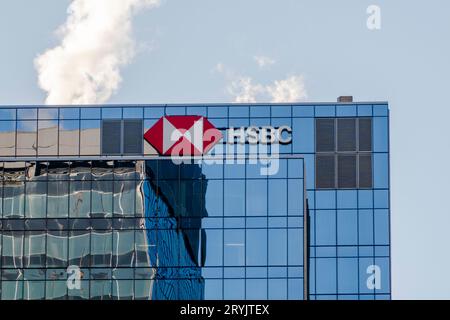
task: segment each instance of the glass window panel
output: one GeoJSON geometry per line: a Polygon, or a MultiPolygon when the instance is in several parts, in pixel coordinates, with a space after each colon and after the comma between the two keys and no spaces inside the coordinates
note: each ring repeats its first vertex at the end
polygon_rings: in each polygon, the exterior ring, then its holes
{"type": "MultiPolygon", "coordinates": [[[[0,156],[14,156],[16,151],[15,149],[16,143],[16,121],[0,121],[0,156]]],[[[0,111],[1,113],[1,108],[0,111]]]]}
{"type": "Polygon", "coordinates": [[[359,244],[362,245],[369,245],[373,244],[373,233],[374,235],[373,226],[373,211],[371,210],[359,210],[359,244]]]}
{"type": "Polygon", "coordinates": [[[62,231],[54,234],[47,234],[47,246],[46,244],[47,260],[46,258],[47,267],[67,267],[68,239],[66,231],[62,231]]]}
{"type": "Polygon", "coordinates": [[[48,184],[47,210],[47,217],[68,217],[68,207],[69,203],[68,190],[68,183],[65,181],[49,181],[48,184]]]}
{"type": "Polygon", "coordinates": [[[288,229],[288,264],[291,265],[303,265],[303,233],[302,229],[288,229]]]}
{"type": "Polygon", "coordinates": [[[359,258],[359,288],[360,294],[373,293],[374,293],[374,290],[368,288],[368,279],[373,274],[367,271],[370,271],[369,267],[373,266],[375,263],[374,258],[359,258]]]}
{"type": "Polygon", "coordinates": [[[17,156],[35,156],[37,148],[37,122],[34,120],[26,120],[22,121],[17,121],[17,148],[16,150],[17,156]]]}
{"type": "Polygon", "coordinates": [[[80,155],[100,155],[100,120],[81,120],[80,145],[80,155]]]}
{"type": "Polygon", "coordinates": [[[22,300],[23,298],[23,282],[21,281],[3,281],[2,284],[2,300],[22,300]]]}
{"type": "Polygon", "coordinates": [[[38,123],[38,156],[56,156],[58,152],[58,121],[52,120],[40,120],[38,123]]]}
{"type": "Polygon", "coordinates": [[[166,113],[166,115],[185,115],[186,113],[186,108],[184,107],[166,107],[165,111],[166,113]]]}
{"type": "Polygon", "coordinates": [[[79,181],[71,181],[70,184],[69,214],[70,217],[89,217],[90,213],[91,195],[91,182],[88,180],[83,180],[79,181]]]}
{"type": "Polygon", "coordinates": [[[389,191],[387,190],[374,190],[374,202],[375,208],[379,208],[380,209],[385,208],[389,208],[389,191]]]}
{"type": "Polygon", "coordinates": [[[267,229],[246,229],[246,266],[260,266],[267,265],[267,229]]]}
{"type": "Polygon", "coordinates": [[[338,215],[337,213],[338,221],[337,219],[338,227],[338,245],[358,245],[358,221],[357,210],[338,210],[338,215]]]}
{"type": "Polygon", "coordinates": [[[388,118],[382,117],[377,117],[373,118],[373,151],[376,152],[388,152],[388,146],[389,142],[388,133],[388,118]]]}
{"type": "Polygon", "coordinates": [[[376,294],[383,293],[390,293],[390,258],[375,258],[375,265],[379,266],[381,281],[381,288],[376,290],[376,294]]]}
{"type": "Polygon", "coordinates": [[[267,215],[267,180],[247,180],[247,189],[250,192],[247,192],[247,197],[246,201],[247,207],[247,213],[246,211],[247,216],[263,216],[267,215]]]}
{"type": "Polygon", "coordinates": [[[124,216],[135,216],[135,199],[136,181],[132,180],[115,180],[114,183],[114,196],[113,194],[114,201],[113,206],[114,204],[114,214],[124,216]]]}
{"type": "Polygon", "coordinates": [[[24,284],[24,300],[41,300],[45,298],[45,281],[25,281],[24,284]]]}
{"type": "Polygon", "coordinates": [[[288,215],[303,215],[304,195],[304,188],[302,179],[288,179],[288,215]]]}
{"type": "Polygon", "coordinates": [[[318,117],[335,117],[335,106],[333,105],[318,105],[316,106],[315,107],[315,116],[318,117]]]}
{"type": "Polygon", "coordinates": [[[384,104],[385,105],[373,105],[373,112],[374,116],[388,116],[388,105],[384,104]]]}
{"type": "Polygon", "coordinates": [[[336,112],[338,117],[349,116],[356,116],[356,105],[338,105],[336,108],[336,112]]]}
{"type": "Polygon", "coordinates": [[[3,268],[19,268],[23,267],[23,251],[24,233],[20,231],[15,231],[13,232],[3,232],[2,241],[3,249],[2,256],[2,264],[1,264],[3,268]]]}
{"type": "Polygon", "coordinates": [[[355,190],[338,190],[337,193],[337,207],[346,209],[353,208],[357,208],[357,191],[355,190]]]}
{"type": "Polygon", "coordinates": [[[358,105],[357,108],[358,116],[372,116],[372,105],[358,105]]]}
{"type": "Polygon", "coordinates": [[[315,221],[316,226],[315,230],[316,234],[316,245],[336,245],[336,214],[334,210],[316,210],[315,221]]]}
{"type": "Polygon", "coordinates": [[[291,106],[284,106],[276,105],[271,107],[271,113],[272,117],[291,117],[291,106]]]}
{"type": "Polygon", "coordinates": [[[212,107],[208,107],[208,118],[212,118],[216,117],[220,118],[227,117],[228,115],[228,107],[224,106],[210,106],[212,107]]]}
{"type": "Polygon", "coordinates": [[[228,279],[224,280],[224,299],[227,300],[241,300],[245,299],[245,280],[243,279],[228,279]]]}
{"type": "Polygon", "coordinates": [[[358,120],[359,126],[359,151],[372,151],[372,119],[370,118],[361,118],[358,120]]]}
{"type": "Polygon", "coordinates": [[[118,107],[116,108],[103,108],[101,109],[102,115],[102,119],[121,119],[122,117],[122,108],[118,108],[118,107]]]}
{"type": "Polygon", "coordinates": [[[268,299],[273,300],[283,300],[287,299],[287,279],[268,279],[268,284],[269,288],[268,295],[268,299]]]}
{"type": "Polygon", "coordinates": [[[45,262],[46,254],[46,234],[42,231],[33,231],[25,233],[24,244],[24,267],[29,268],[31,267],[36,268],[42,267],[42,268],[46,266],[46,260],[45,262]]]}
{"type": "Polygon", "coordinates": [[[386,153],[377,153],[373,154],[373,160],[374,166],[373,170],[374,188],[388,188],[389,186],[389,179],[388,175],[389,171],[389,163],[388,154],[386,153]]]}
{"type": "Polygon", "coordinates": [[[144,110],[144,114],[145,118],[159,118],[163,116],[164,114],[164,107],[146,107],[144,110]]]}
{"type": "Polygon", "coordinates": [[[38,111],[38,117],[39,119],[52,120],[57,120],[58,118],[58,108],[39,108],[38,111]]]}
{"type": "Polygon", "coordinates": [[[229,117],[249,117],[249,108],[245,106],[230,106],[229,109],[229,117]]]}
{"type": "Polygon", "coordinates": [[[134,250],[135,245],[134,238],[134,230],[128,230],[126,231],[113,231],[113,266],[117,267],[118,266],[127,266],[131,267],[133,263],[135,251],[134,250]]]}
{"type": "Polygon", "coordinates": [[[59,109],[59,118],[62,119],[70,120],[71,119],[79,119],[80,117],[80,110],[79,108],[63,107],[59,109]]]}
{"type": "MultiPolygon", "coordinates": [[[[359,188],[372,188],[372,179],[373,175],[372,170],[372,154],[366,155],[361,154],[358,156],[359,162],[359,188]]],[[[386,171],[387,173],[387,168],[386,171]]]]}
{"type": "Polygon", "coordinates": [[[107,232],[103,233],[93,231],[91,234],[91,265],[101,267],[108,267],[112,265],[112,236],[111,232],[107,232]]]}
{"type": "Polygon", "coordinates": [[[356,188],[357,183],[356,168],[356,155],[344,155],[340,154],[342,155],[338,155],[338,188],[356,188]]]}
{"type": "Polygon", "coordinates": [[[69,265],[75,265],[81,267],[81,266],[88,267],[89,265],[90,252],[89,248],[90,238],[90,233],[85,231],[71,231],[69,235],[69,258],[68,256],[69,261],[69,265]]]}
{"type": "Polygon", "coordinates": [[[208,300],[220,300],[224,297],[222,296],[223,290],[223,282],[220,278],[220,280],[211,279],[207,279],[205,282],[205,299],[208,300]]]}
{"type": "Polygon", "coordinates": [[[47,210],[46,206],[47,204],[47,181],[31,181],[26,183],[26,188],[25,211],[25,216],[32,218],[45,218],[47,210]]]}
{"type": "Polygon", "coordinates": [[[271,111],[269,106],[251,106],[250,109],[250,117],[260,117],[269,118],[271,115],[271,111]]]}
{"type": "Polygon", "coordinates": [[[358,260],[355,258],[338,258],[338,292],[346,294],[358,294],[358,260]]]}
{"type": "Polygon", "coordinates": [[[378,245],[388,245],[389,243],[389,214],[388,210],[375,210],[374,220],[375,232],[375,244],[378,245]]]}
{"type": "Polygon", "coordinates": [[[154,280],[153,280],[147,279],[149,280],[135,280],[134,289],[135,287],[135,299],[138,300],[149,300],[152,294],[153,284],[154,284],[154,280]]]}
{"type": "Polygon", "coordinates": [[[316,188],[320,189],[333,188],[335,187],[335,155],[316,155],[316,166],[315,170],[316,174],[316,188]]]}
{"type": "Polygon", "coordinates": [[[91,280],[90,283],[90,297],[91,299],[100,300],[110,300],[112,297],[112,292],[111,294],[112,289],[111,280],[91,280]]]}
{"type": "Polygon", "coordinates": [[[354,117],[349,119],[345,118],[346,119],[338,119],[337,122],[338,147],[338,151],[356,151],[356,121],[354,117]]]}
{"type": "Polygon", "coordinates": [[[316,294],[332,294],[336,292],[336,258],[317,258],[316,261],[316,294]]]}
{"type": "Polygon", "coordinates": [[[81,119],[100,119],[100,108],[92,108],[89,107],[85,108],[81,108],[81,119]]]}
{"type": "Polygon", "coordinates": [[[134,284],[133,280],[113,280],[112,289],[112,293],[113,299],[121,300],[125,300],[134,299],[134,284]]]}
{"type": "Polygon", "coordinates": [[[20,217],[24,217],[25,191],[25,186],[23,182],[13,181],[15,182],[5,182],[3,189],[3,216],[4,218],[12,216],[20,217]]]}
{"type": "Polygon", "coordinates": [[[293,105],[292,108],[294,118],[295,117],[314,117],[314,106],[297,105],[293,105]]]}
{"type": "Polygon", "coordinates": [[[282,179],[269,179],[268,184],[269,182],[269,192],[268,196],[269,208],[269,216],[283,215],[287,215],[287,185],[286,180],[282,179]]]}
{"type": "Polygon", "coordinates": [[[252,300],[266,300],[267,298],[267,279],[247,279],[246,282],[246,295],[245,299],[252,300]]]}
{"type": "Polygon", "coordinates": [[[335,152],[335,119],[316,119],[316,152],[335,152]]]}
{"type": "Polygon", "coordinates": [[[126,119],[142,119],[143,117],[143,108],[139,107],[124,107],[123,110],[123,118],[126,119]]]}
{"type": "Polygon", "coordinates": [[[210,180],[207,182],[207,186],[205,198],[205,204],[208,216],[223,216],[223,180],[210,180]]]}
{"type": "Polygon", "coordinates": [[[223,230],[206,230],[206,253],[205,266],[223,266],[223,230]]]}
{"type": "Polygon", "coordinates": [[[17,109],[17,119],[20,120],[30,120],[37,119],[37,109],[35,108],[29,108],[25,109],[17,109]]]}
{"type": "Polygon", "coordinates": [[[245,208],[245,182],[242,180],[225,180],[224,200],[225,204],[224,209],[224,214],[230,216],[243,216],[245,208]]]}
{"type": "Polygon", "coordinates": [[[15,120],[16,118],[16,109],[5,109],[1,108],[0,111],[0,120],[15,120]]]}
{"type": "Polygon", "coordinates": [[[59,125],[59,155],[63,156],[66,155],[78,155],[79,149],[79,134],[80,136],[79,127],[79,120],[60,120],[59,125]]]}
{"type": "Polygon", "coordinates": [[[187,107],[187,113],[188,115],[192,115],[207,116],[207,108],[205,107],[187,107]]]}
{"type": "Polygon", "coordinates": [[[289,279],[288,282],[288,299],[291,300],[303,300],[303,280],[301,279],[289,279]]]}
{"type": "Polygon", "coordinates": [[[319,209],[334,209],[336,205],[336,192],[334,191],[316,191],[315,195],[316,199],[316,208],[319,209]]]}
{"type": "Polygon", "coordinates": [[[245,230],[224,230],[224,260],[225,258],[224,265],[227,266],[243,266],[245,263],[245,230]]]}

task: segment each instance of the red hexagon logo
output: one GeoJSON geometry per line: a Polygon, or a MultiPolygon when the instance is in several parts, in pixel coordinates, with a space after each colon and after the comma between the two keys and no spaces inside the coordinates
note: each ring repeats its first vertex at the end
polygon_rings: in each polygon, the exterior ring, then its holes
{"type": "Polygon", "coordinates": [[[206,154],[213,146],[221,140],[223,136],[221,132],[215,128],[207,118],[202,116],[164,116],[157,121],[154,126],[149,129],[144,135],[145,140],[151,144],[161,155],[182,156],[197,156],[206,154]]]}

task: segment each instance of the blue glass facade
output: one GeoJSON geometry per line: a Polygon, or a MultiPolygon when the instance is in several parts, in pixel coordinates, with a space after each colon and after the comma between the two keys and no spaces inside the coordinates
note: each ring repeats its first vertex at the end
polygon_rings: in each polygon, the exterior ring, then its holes
{"type": "Polygon", "coordinates": [[[1,299],[390,299],[389,117],[388,104],[382,103],[299,104],[265,105],[187,105],[52,107],[0,107],[1,239],[1,299]],[[225,137],[209,154],[190,163],[178,164],[159,155],[141,136],[164,115],[204,115],[225,137]],[[241,144],[228,142],[229,128],[252,127],[290,127],[292,142],[284,144],[241,144]],[[129,120],[143,122],[137,139],[126,140],[126,125],[129,120]],[[117,140],[119,153],[114,155],[105,154],[109,140],[117,140]],[[121,133],[107,134],[107,121],[118,123],[121,133]],[[129,141],[139,141],[131,155],[125,151],[129,141]],[[261,174],[268,167],[276,169],[269,174],[261,174]]]}

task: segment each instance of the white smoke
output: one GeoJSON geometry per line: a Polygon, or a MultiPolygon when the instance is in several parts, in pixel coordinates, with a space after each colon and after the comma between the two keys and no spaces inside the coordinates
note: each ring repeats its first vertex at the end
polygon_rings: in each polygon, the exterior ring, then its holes
{"type": "Polygon", "coordinates": [[[104,103],[116,92],[122,79],[120,73],[120,69],[131,61],[135,53],[135,44],[131,36],[132,30],[131,20],[133,15],[142,9],[154,7],[160,5],[160,0],[73,0],[68,9],[68,19],[58,30],[61,40],[60,45],[47,51],[35,59],[35,66],[38,73],[39,86],[47,92],[46,104],[87,104],[104,103]]]}
{"type": "Polygon", "coordinates": [[[284,79],[279,80],[275,80],[271,83],[267,84],[255,83],[253,79],[249,76],[240,75],[229,69],[222,63],[218,63],[213,71],[215,71],[224,75],[228,83],[226,89],[227,93],[232,97],[234,103],[246,103],[265,102],[269,101],[274,103],[303,101],[307,99],[307,92],[303,75],[292,75],[288,76],[284,79]]]}

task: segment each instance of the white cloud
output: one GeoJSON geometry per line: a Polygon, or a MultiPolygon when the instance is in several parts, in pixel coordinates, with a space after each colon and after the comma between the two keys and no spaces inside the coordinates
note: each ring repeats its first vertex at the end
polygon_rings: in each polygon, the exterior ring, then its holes
{"type": "Polygon", "coordinates": [[[260,95],[264,94],[265,90],[264,86],[257,84],[253,84],[251,77],[240,76],[232,81],[227,87],[227,91],[233,98],[234,102],[239,103],[255,103],[260,95]]]}
{"type": "Polygon", "coordinates": [[[268,92],[272,99],[271,102],[292,102],[304,100],[307,98],[307,93],[305,88],[304,77],[301,75],[293,75],[281,80],[275,80],[273,84],[266,87],[267,92],[268,92]]]}
{"type": "Polygon", "coordinates": [[[35,66],[38,73],[39,86],[47,93],[46,104],[90,104],[106,102],[117,90],[122,79],[120,69],[131,61],[135,53],[135,43],[131,36],[132,30],[131,21],[133,14],[145,8],[154,7],[160,5],[160,0],[73,0],[68,9],[68,18],[64,25],[58,29],[58,34],[61,38],[61,45],[47,51],[35,59],[35,66]]]}
{"type": "Polygon", "coordinates": [[[275,64],[276,61],[273,59],[267,56],[257,55],[258,56],[254,56],[253,58],[259,67],[262,68],[270,66],[274,64],[275,64]]]}
{"type": "Polygon", "coordinates": [[[227,82],[226,91],[231,97],[233,102],[240,103],[271,102],[277,103],[282,102],[295,102],[307,100],[307,93],[303,75],[291,75],[286,77],[285,79],[275,80],[271,83],[267,84],[257,83],[249,76],[240,75],[226,67],[223,63],[218,63],[214,69],[218,72],[224,75],[225,79],[227,82]]]}

